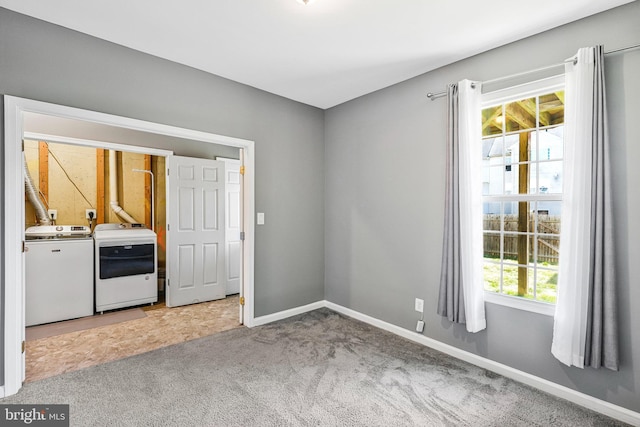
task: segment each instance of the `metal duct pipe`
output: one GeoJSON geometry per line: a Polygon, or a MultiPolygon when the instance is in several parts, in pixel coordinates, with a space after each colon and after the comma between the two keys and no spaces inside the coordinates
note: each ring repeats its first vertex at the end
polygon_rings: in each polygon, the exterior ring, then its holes
{"type": "Polygon", "coordinates": [[[26,157],[23,151],[23,162],[25,181],[25,192],[29,201],[32,205],[34,207],[37,219],[40,225],[50,225],[51,222],[48,216],[47,210],[41,200],[39,196],[38,191],[35,187],[31,175],[27,166],[26,157]]]}
{"type": "Polygon", "coordinates": [[[110,201],[110,206],[111,208],[117,216],[130,223],[137,223],[137,221],[124,210],[119,204],[118,200],[117,177],[117,171],[116,150],[109,150],[109,179],[110,201]]]}

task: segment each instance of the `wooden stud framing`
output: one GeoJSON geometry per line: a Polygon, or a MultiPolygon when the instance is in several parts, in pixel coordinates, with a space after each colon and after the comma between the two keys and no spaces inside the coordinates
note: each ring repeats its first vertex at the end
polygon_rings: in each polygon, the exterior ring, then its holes
{"type": "MultiPolygon", "coordinates": [[[[519,202],[518,207],[518,231],[523,234],[518,235],[518,264],[527,266],[529,257],[529,237],[526,233],[528,232],[529,216],[529,202],[519,202]]],[[[519,142],[519,194],[527,194],[529,190],[529,137],[531,134],[527,132],[520,133],[519,142]]],[[[528,267],[518,267],[518,295],[523,296],[527,294],[528,276],[528,267]]]]}
{"type": "Polygon", "coordinates": [[[100,224],[104,223],[106,214],[105,209],[106,202],[105,197],[105,149],[96,148],[96,176],[97,180],[96,195],[96,224],[100,224]]]}
{"type": "MultiPolygon", "coordinates": [[[[148,173],[144,173],[144,218],[145,224],[148,229],[152,229],[152,219],[151,212],[155,207],[151,207],[151,194],[152,190],[151,185],[151,177],[148,173]]],[[[150,171],[152,170],[152,155],[144,155],[144,165],[143,169],[150,171]]]]}
{"type": "Polygon", "coordinates": [[[49,202],[48,187],[49,168],[48,161],[49,160],[48,145],[45,141],[39,141],[38,147],[39,149],[39,185],[40,197],[45,199],[47,207],[49,202]]]}

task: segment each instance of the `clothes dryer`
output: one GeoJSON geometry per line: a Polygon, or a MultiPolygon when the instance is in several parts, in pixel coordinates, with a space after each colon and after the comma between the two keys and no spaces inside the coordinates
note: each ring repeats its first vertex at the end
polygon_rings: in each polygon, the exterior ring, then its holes
{"type": "Polygon", "coordinates": [[[101,312],[118,308],[157,302],[158,297],[157,288],[157,236],[153,231],[148,229],[142,224],[100,224],[95,227],[94,233],[95,273],[95,312],[101,312]]]}

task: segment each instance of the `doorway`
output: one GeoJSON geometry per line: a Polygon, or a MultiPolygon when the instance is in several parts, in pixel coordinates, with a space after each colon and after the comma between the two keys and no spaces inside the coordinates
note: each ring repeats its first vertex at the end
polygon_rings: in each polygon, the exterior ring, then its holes
{"type": "Polygon", "coordinates": [[[218,300],[170,308],[162,302],[151,305],[138,306],[119,309],[87,317],[42,325],[28,327],[26,331],[26,342],[25,361],[26,383],[144,353],[168,346],[242,327],[238,319],[238,294],[218,300]]]}
{"type": "MultiPolygon", "coordinates": [[[[253,141],[222,136],[209,133],[132,119],[20,98],[5,96],[5,149],[4,153],[5,179],[4,220],[4,281],[5,285],[4,312],[4,379],[3,396],[15,394],[21,386],[24,376],[24,355],[22,350],[25,336],[24,319],[24,255],[21,249],[24,241],[23,172],[21,166],[21,147],[24,134],[24,114],[39,114],[65,120],[76,120],[85,127],[98,126],[108,127],[114,134],[132,132],[142,133],[151,147],[183,141],[185,147],[202,146],[205,150],[210,143],[240,149],[244,168],[243,185],[243,217],[252,219],[254,215],[254,174],[255,154],[253,141]]],[[[253,221],[247,221],[244,230],[241,298],[243,302],[242,323],[252,328],[254,319],[253,292],[254,226],[253,221]]],[[[129,151],[132,146],[126,143],[113,143],[129,151]]]]}

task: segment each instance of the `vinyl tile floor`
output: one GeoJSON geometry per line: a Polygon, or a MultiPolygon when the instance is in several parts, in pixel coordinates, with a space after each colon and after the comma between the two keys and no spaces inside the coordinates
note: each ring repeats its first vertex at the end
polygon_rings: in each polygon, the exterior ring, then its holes
{"type": "Polygon", "coordinates": [[[167,346],[210,335],[242,326],[239,322],[239,298],[236,294],[225,299],[179,307],[168,308],[162,303],[142,308],[147,316],[114,324],[33,340],[26,343],[26,383],[95,365],[139,354],[167,346]]]}

